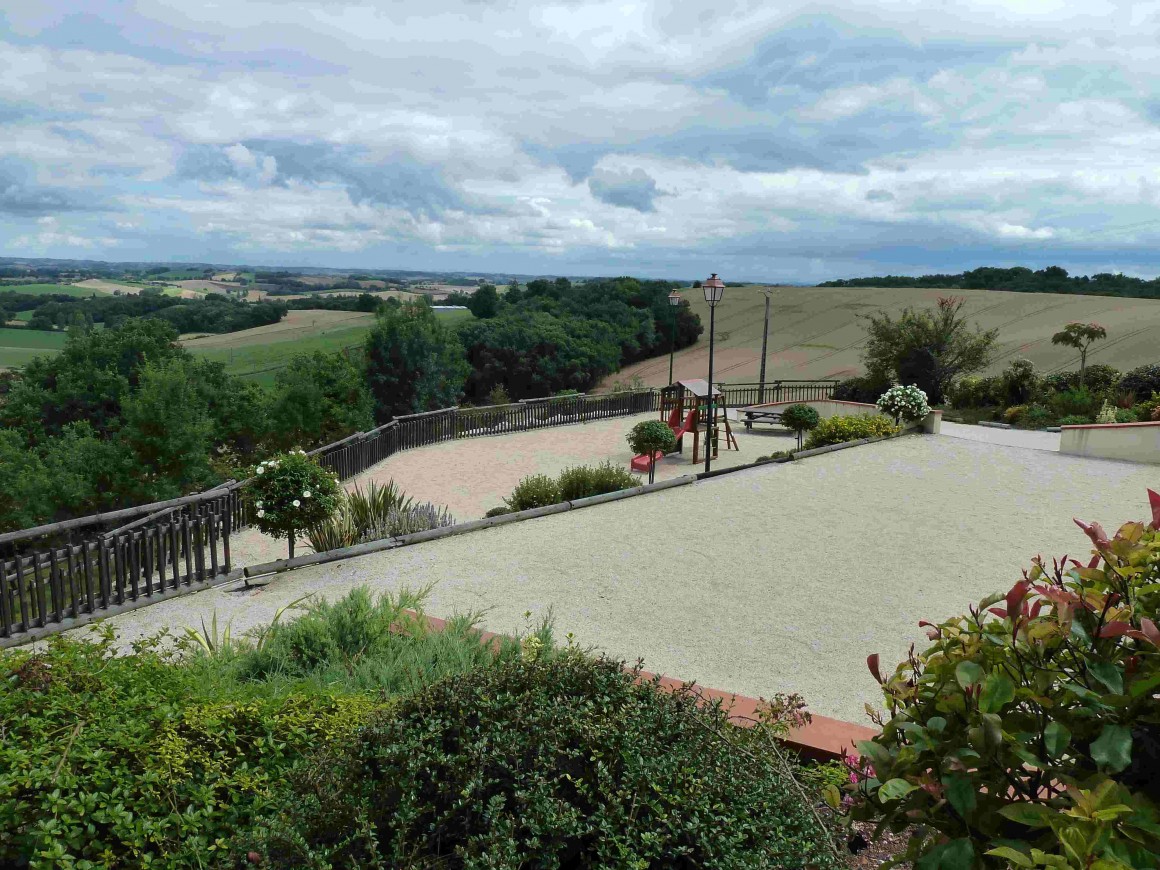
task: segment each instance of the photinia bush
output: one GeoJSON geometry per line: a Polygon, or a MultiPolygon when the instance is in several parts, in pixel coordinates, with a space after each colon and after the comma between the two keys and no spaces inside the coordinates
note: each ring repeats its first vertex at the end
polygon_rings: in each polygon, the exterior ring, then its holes
{"type": "Polygon", "coordinates": [[[913,422],[924,419],[930,412],[926,392],[914,385],[907,386],[896,385],[887,390],[877,401],[877,407],[883,412],[894,418],[896,423],[913,422]]]}
{"type": "Polygon", "coordinates": [[[1088,870],[1141,870],[1160,866],[1160,821],[1154,803],[1160,793],[1160,626],[1160,494],[1150,491],[1152,523],[1128,522],[1110,539],[1098,524],[1076,521],[1094,544],[1092,560],[1046,563],[1040,556],[1007,593],[990,596],[965,615],[937,624],[923,622],[932,644],[883,677],[875,654],[867,662],[882,686],[890,716],[876,739],[859,743],[863,764],[850,789],[856,800],[851,814],[895,831],[914,828],[907,855],[918,870],[1025,867],[1058,867],[1088,870]]]}
{"type": "Polygon", "coordinates": [[[340,493],[336,475],[324,469],[303,451],[299,450],[279,455],[260,463],[253,469],[248,489],[255,512],[254,523],[263,533],[288,538],[289,554],[293,558],[296,532],[321,524],[332,516],[340,505],[340,493]]]}

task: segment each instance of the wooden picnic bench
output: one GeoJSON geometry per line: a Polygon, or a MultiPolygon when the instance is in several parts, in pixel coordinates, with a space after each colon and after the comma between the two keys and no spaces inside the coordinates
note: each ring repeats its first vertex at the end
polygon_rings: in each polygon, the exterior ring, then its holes
{"type": "Polygon", "coordinates": [[[743,421],[746,429],[752,429],[753,423],[758,422],[776,424],[780,424],[782,415],[780,411],[764,410],[758,410],[744,410],[741,412],[745,418],[743,421]]]}

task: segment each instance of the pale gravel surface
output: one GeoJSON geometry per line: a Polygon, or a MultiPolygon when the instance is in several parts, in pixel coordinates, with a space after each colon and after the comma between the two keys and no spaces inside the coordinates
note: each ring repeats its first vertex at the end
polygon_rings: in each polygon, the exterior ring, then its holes
{"type": "Polygon", "coordinates": [[[1059,451],[1061,434],[1057,433],[1011,429],[1003,429],[966,424],[954,423],[944,421],[941,425],[941,434],[946,436],[1015,447],[1054,451],[1059,451]]]}
{"type": "Polygon", "coordinates": [[[982,443],[943,436],[910,436],[784,464],[765,466],[667,491],[276,576],[264,591],[241,593],[222,588],[151,606],[113,619],[127,639],[197,623],[217,610],[219,622],[232,619],[235,631],[268,622],[279,607],[310,592],[336,597],[363,583],[383,591],[434,583],[428,610],[435,616],[488,607],[485,626],[501,632],[519,628],[524,610],[554,614],[556,630],[630,660],[643,657],[649,669],[752,696],[798,690],[818,714],[864,722],[863,704],[879,698],[864,663],[868,653],[881,652],[885,668],[902,657],[909,642],[925,640],[917,620],[951,616],[990,592],[1009,588],[1034,554],[1086,556],[1091,546],[1069,518],[1097,520],[1110,529],[1146,513],[1145,487],[1160,484],[1157,468],[982,443]]]}

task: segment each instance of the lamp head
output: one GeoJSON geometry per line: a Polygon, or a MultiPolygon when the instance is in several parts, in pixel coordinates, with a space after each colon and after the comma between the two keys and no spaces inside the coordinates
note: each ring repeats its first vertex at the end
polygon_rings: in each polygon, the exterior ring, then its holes
{"type": "Polygon", "coordinates": [[[702,283],[705,301],[710,307],[714,307],[720,302],[723,297],[724,283],[717,275],[717,273],[712,273],[711,276],[702,283]]]}

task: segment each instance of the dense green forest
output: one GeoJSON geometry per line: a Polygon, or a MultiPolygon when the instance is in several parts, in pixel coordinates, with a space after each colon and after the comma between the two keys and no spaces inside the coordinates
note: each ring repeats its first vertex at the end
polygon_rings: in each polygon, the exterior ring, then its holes
{"type": "Polygon", "coordinates": [[[249,303],[232,300],[221,294],[209,294],[203,299],[186,299],[162,295],[158,289],[148,288],[137,295],[74,297],[57,294],[49,295],[22,294],[16,290],[0,290],[0,324],[21,312],[31,311],[33,316],[26,322],[29,329],[49,330],[103,323],[106,327],[115,326],[130,318],[139,317],[160,319],[172,325],[179,334],[195,332],[226,333],[277,323],[286,315],[287,305],[269,302],[249,303]]]}
{"type": "Polygon", "coordinates": [[[1101,273],[1090,276],[1071,276],[1060,266],[1052,266],[1037,271],[1024,267],[1003,268],[997,267],[982,267],[956,274],[931,274],[919,276],[879,276],[822,282],[819,287],[855,287],[981,289],[1021,292],[1097,295],[1147,298],[1160,298],[1160,277],[1149,280],[1119,274],[1101,273]]]}
{"type": "MultiPolygon", "coordinates": [[[[133,308],[149,316],[130,316],[115,306],[141,297],[98,298],[104,329],[93,329],[88,319],[72,321],[64,349],[56,356],[36,358],[21,371],[0,372],[0,531],[184,495],[237,475],[260,458],[282,449],[319,446],[400,415],[468,401],[483,403],[499,386],[513,399],[588,389],[625,362],[668,351],[671,336],[679,349],[695,341],[703,328],[686,303],[674,310],[666,299],[672,283],[619,278],[572,285],[565,279],[509,287],[504,294],[482,292],[482,315],[453,329],[439,320],[425,300],[403,303],[349,296],[334,305],[378,305],[378,317],[361,354],[301,354],[279,372],[272,390],[226,373],[222,365],[196,357],[175,343],[179,328],[164,315],[183,305],[133,308]]],[[[210,300],[194,310],[224,306],[228,310],[262,307],[210,300]]]]}

